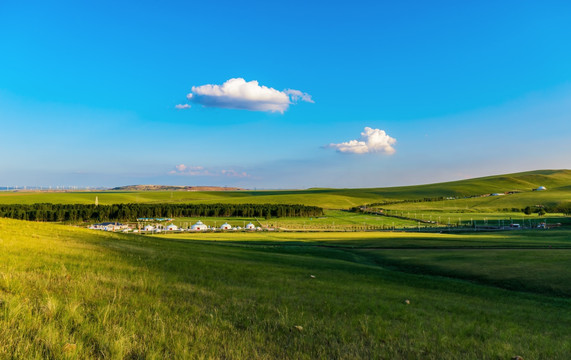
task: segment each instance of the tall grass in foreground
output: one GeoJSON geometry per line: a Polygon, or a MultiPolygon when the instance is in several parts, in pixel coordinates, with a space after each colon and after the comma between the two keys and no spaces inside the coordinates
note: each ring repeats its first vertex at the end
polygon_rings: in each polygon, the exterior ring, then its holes
{"type": "Polygon", "coordinates": [[[0,219],[0,358],[42,359],[49,358],[106,358],[117,359],[140,358],[234,358],[289,359],[340,358],[507,359],[519,354],[525,358],[566,359],[570,353],[571,299],[520,293],[445,278],[403,273],[379,267],[367,257],[341,249],[300,246],[285,249],[265,244],[258,246],[215,242],[194,242],[182,239],[95,233],[83,229],[0,219]]]}

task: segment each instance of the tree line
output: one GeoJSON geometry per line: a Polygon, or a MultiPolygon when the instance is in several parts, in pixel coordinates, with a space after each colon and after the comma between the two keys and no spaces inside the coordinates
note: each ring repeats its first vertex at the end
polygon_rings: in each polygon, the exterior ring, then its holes
{"type": "Polygon", "coordinates": [[[286,204],[225,204],[221,203],[211,204],[124,204],[102,205],[38,203],[36,204],[0,204],[0,217],[10,218],[23,220],[51,222],[68,221],[72,222],[79,221],[134,221],[138,218],[183,217],[256,217],[268,219],[274,217],[311,217],[323,215],[323,208],[313,206],[286,204]]]}

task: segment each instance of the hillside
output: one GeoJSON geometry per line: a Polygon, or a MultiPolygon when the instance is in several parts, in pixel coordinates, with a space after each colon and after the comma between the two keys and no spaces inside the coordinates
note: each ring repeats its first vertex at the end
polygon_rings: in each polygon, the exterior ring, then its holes
{"type": "Polygon", "coordinates": [[[424,196],[428,197],[437,195],[442,196],[464,196],[486,194],[498,192],[517,191],[528,192],[540,186],[545,186],[550,190],[556,190],[571,184],[571,170],[539,170],[535,171],[491,176],[490,176],[457,181],[423,185],[377,189],[382,193],[389,192],[395,194],[400,198],[406,197],[410,198],[424,196]]]}
{"type": "Polygon", "coordinates": [[[553,205],[571,201],[571,170],[540,170],[536,171],[493,176],[442,183],[399,187],[352,189],[274,190],[255,191],[251,190],[229,191],[125,191],[81,192],[55,193],[23,192],[0,192],[0,203],[94,203],[96,195],[100,204],[152,202],[238,203],[263,203],[300,204],[339,209],[345,209],[369,203],[442,197],[462,197],[518,190],[522,193],[504,197],[498,200],[498,208],[509,208],[522,205],[538,204],[553,205]],[[548,190],[541,192],[532,192],[531,190],[540,186],[546,186],[548,190]]]}
{"type": "Polygon", "coordinates": [[[310,359],[321,358],[362,359],[381,358],[474,359],[511,357],[565,359],[571,350],[568,332],[571,323],[569,275],[565,270],[569,260],[569,232],[545,232],[539,240],[520,232],[501,236],[348,233],[340,234],[233,234],[174,238],[101,233],[68,226],[0,219],[0,358],[44,359],[67,358],[155,359],[172,358],[211,358],[310,359]],[[543,250],[547,241],[558,249],[543,250]]]}

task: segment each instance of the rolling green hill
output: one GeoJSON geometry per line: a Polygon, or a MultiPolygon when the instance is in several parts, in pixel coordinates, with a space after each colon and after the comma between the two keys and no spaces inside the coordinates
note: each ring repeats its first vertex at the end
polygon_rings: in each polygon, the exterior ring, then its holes
{"type": "Polygon", "coordinates": [[[225,192],[207,191],[203,192],[165,191],[137,191],[71,192],[64,193],[50,192],[12,192],[0,193],[0,203],[94,203],[96,196],[100,204],[152,202],[241,203],[264,203],[303,204],[335,209],[345,209],[369,203],[441,197],[461,197],[510,191],[521,191],[521,193],[494,199],[483,200],[485,208],[505,208],[526,206],[532,203],[542,203],[553,205],[571,201],[571,170],[539,170],[534,171],[433,184],[383,188],[345,189],[323,189],[268,191],[229,191],[225,192]],[[532,192],[531,190],[540,186],[546,186],[548,190],[541,192],[532,192]],[[498,204],[489,204],[494,201],[498,204]]]}

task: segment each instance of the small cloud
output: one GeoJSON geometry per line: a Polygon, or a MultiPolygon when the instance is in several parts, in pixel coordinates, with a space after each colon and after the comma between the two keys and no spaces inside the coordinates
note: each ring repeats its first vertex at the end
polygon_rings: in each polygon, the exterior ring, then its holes
{"type": "Polygon", "coordinates": [[[197,176],[213,176],[213,174],[203,167],[201,166],[189,166],[182,164],[175,166],[175,170],[169,171],[169,174],[174,175],[197,176]]]}
{"type": "Polygon", "coordinates": [[[175,165],[176,170],[180,172],[182,172],[186,170],[187,168],[187,166],[183,164],[181,164],[176,166],[175,165]]]}
{"type": "Polygon", "coordinates": [[[225,169],[221,170],[221,174],[228,177],[236,177],[241,178],[250,177],[250,175],[245,172],[239,172],[235,170],[223,170],[225,169]]]}
{"type": "Polygon", "coordinates": [[[177,104],[175,107],[175,108],[180,110],[187,109],[191,108],[191,105],[187,104],[177,104]]]}
{"type": "Polygon", "coordinates": [[[168,172],[168,174],[172,175],[191,176],[206,176],[213,177],[220,176],[242,178],[250,177],[250,175],[245,172],[232,169],[223,169],[219,171],[204,168],[203,166],[188,166],[184,164],[175,165],[175,169],[168,172]]]}
{"type": "Polygon", "coordinates": [[[288,89],[284,90],[284,93],[288,94],[294,102],[299,100],[300,99],[303,101],[311,103],[315,103],[309,94],[301,92],[302,91],[291,89],[288,89]]]}
{"type": "MultiPolygon", "coordinates": [[[[242,78],[234,78],[228,80],[221,85],[212,84],[208,84],[200,86],[194,86],[190,89],[193,91],[186,96],[189,101],[195,103],[200,104],[206,107],[214,107],[236,109],[241,109],[253,111],[264,111],[284,113],[288,109],[290,105],[295,103],[299,100],[311,103],[314,103],[310,95],[299,90],[292,89],[288,89],[281,91],[265,86],[260,86],[257,80],[247,82],[242,78]]],[[[181,107],[184,105],[176,105],[177,109],[186,109],[191,106],[187,104],[188,107],[181,107]]]]}
{"type": "Polygon", "coordinates": [[[336,149],[337,152],[346,153],[362,154],[369,153],[383,153],[391,155],[395,153],[395,150],[392,145],[396,144],[396,139],[391,137],[383,130],[370,128],[371,127],[365,127],[359,140],[351,140],[347,142],[337,143],[338,144],[332,143],[326,146],[327,147],[336,149]]]}

